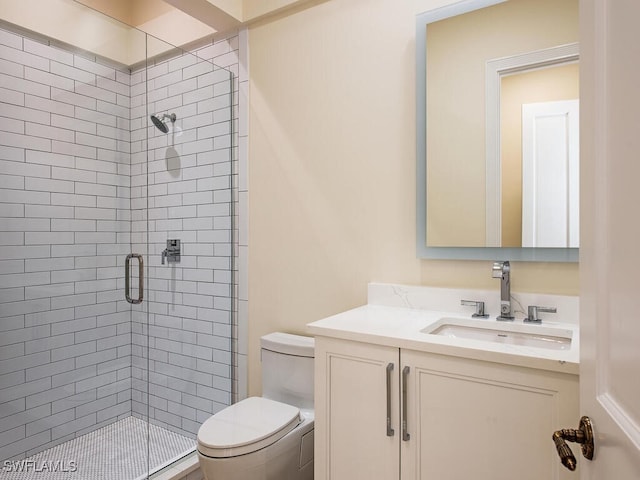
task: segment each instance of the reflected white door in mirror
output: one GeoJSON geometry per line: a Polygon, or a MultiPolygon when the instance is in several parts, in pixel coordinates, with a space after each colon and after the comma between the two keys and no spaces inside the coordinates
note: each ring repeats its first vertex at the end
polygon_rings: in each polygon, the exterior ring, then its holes
{"type": "MultiPolygon", "coordinates": [[[[535,122],[535,127],[545,128],[554,123],[570,131],[571,140],[550,150],[544,142],[549,135],[534,135],[534,158],[545,161],[532,169],[523,164],[523,152],[532,145],[525,145],[522,112],[525,104],[578,100],[579,93],[578,0],[465,0],[418,15],[416,35],[417,89],[417,250],[419,258],[459,259],[502,259],[529,261],[577,261],[579,241],[571,232],[578,230],[578,189],[572,187],[570,176],[578,176],[578,125],[569,117],[535,122]],[[566,195],[549,196],[540,186],[555,184],[558,177],[566,182],[566,195]],[[544,233],[543,238],[531,237],[531,230],[544,233]],[[524,196],[532,191],[538,195],[534,200],[524,196]],[[525,226],[523,218],[536,222],[525,226]]],[[[557,130],[550,138],[560,138],[557,130]]]]}

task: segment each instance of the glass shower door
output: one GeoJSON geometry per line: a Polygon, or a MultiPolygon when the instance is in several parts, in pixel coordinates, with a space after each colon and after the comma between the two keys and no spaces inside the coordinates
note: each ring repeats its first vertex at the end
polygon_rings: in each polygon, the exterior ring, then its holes
{"type": "Polygon", "coordinates": [[[210,42],[188,53],[69,0],[25,0],[49,20],[46,25],[21,25],[8,7],[0,13],[0,332],[0,479],[26,480],[36,474],[39,480],[125,480],[142,478],[195,448],[195,432],[206,418],[231,403],[233,279],[233,74],[209,61],[216,50],[210,42]],[[78,28],[52,28],[71,24],[78,28]]]}

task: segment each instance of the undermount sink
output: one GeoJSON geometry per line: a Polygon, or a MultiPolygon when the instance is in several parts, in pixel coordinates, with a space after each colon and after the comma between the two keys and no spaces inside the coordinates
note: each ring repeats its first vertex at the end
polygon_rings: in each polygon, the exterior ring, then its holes
{"type": "Polygon", "coordinates": [[[566,329],[545,327],[538,325],[527,325],[518,323],[506,324],[501,322],[485,320],[471,320],[451,318],[443,318],[434,324],[421,330],[422,333],[460,339],[473,340],[554,350],[567,350],[571,349],[572,332],[566,329]]]}

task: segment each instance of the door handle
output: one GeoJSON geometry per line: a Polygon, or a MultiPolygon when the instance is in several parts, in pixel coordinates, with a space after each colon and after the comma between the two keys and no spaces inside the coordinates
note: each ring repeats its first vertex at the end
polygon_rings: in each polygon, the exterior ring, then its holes
{"type": "Polygon", "coordinates": [[[404,366],[402,373],[402,441],[410,441],[410,435],[408,432],[408,423],[407,419],[408,415],[407,410],[407,389],[408,377],[410,370],[410,366],[404,366]]]}
{"type": "Polygon", "coordinates": [[[133,304],[140,304],[143,300],[144,290],[143,259],[141,254],[131,254],[127,255],[125,262],[125,296],[128,303],[133,304]],[[139,268],[139,275],[138,298],[130,298],[130,262],[132,258],[136,258],[138,260],[139,268]]]}
{"type": "Polygon", "coordinates": [[[386,436],[390,437],[394,436],[394,430],[391,426],[391,375],[394,368],[394,363],[389,363],[386,368],[386,436]]]}
{"type": "Polygon", "coordinates": [[[593,428],[592,423],[589,417],[583,416],[580,421],[578,430],[570,429],[564,429],[554,432],[552,438],[556,446],[557,451],[563,465],[567,468],[572,471],[576,470],[577,463],[576,459],[566,441],[569,441],[581,444],[582,455],[589,460],[593,460],[594,451],[593,428]]]}

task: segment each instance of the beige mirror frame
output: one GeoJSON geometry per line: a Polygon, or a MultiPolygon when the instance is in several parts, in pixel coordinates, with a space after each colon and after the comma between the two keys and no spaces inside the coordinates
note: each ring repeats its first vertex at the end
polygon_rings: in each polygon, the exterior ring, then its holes
{"type": "MultiPolygon", "coordinates": [[[[427,259],[510,260],[547,262],[578,262],[579,248],[547,248],[461,247],[427,247],[427,230],[426,226],[427,204],[427,188],[426,175],[427,167],[426,144],[427,127],[426,116],[426,35],[428,24],[451,17],[501,3],[506,0],[468,0],[418,14],[416,20],[416,152],[417,158],[416,181],[416,199],[417,257],[427,259]]],[[[577,56],[577,45],[572,45],[560,55],[566,61],[577,56]]],[[[503,66],[497,66],[500,71],[503,66]]]]}

